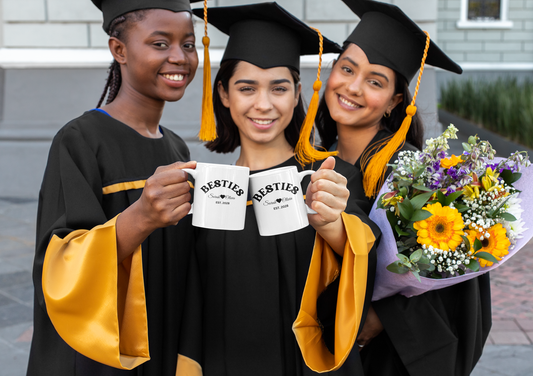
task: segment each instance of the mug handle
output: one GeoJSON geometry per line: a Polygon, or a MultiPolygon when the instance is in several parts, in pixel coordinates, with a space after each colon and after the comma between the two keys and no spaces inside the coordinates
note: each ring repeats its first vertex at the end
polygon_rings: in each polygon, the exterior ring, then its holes
{"type": "MultiPolygon", "coordinates": [[[[181,169],[191,175],[192,177],[196,179],[197,171],[192,169],[186,168],[185,169],[181,169]]],[[[192,214],[193,214],[193,205],[195,205],[191,203],[191,208],[187,215],[192,214]]]]}
{"type": "MultiPolygon", "coordinates": [[[[299,182],[300,184],[304,177],[304,176],[311,175],[316,171],[313,170],[305,170],[298,173],[299,177],[299,182]]],[[[312,209],[306,204],[305,203],[307,214],[317,214],[317,212],[312,209]]]]}

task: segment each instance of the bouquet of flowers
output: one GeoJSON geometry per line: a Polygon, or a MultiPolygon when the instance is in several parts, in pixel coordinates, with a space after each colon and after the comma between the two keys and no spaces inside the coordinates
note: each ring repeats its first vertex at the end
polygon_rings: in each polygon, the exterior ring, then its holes
{"type": "Polygon", "coordinates": [[[489,142],[480,140],[477,136],[470,136],[467,143],[463,143],[464,152],[461,156],[447,155],[448,139],[456,139],[457,128],[451,125],[440,137],[426,141],[427,146],[422,152],[402,151],[393,165],[393,171],[382,188],[370,216],[384,232],[378,250],[378,263],[373,301],[399,293],[409,297],[431,290],[442,288],[473,278],[498,266],[527,243],[533,234],[524,224],[533,222],[532,210],[524,210],[524,203],[529,204],[533,199],[522,188],[533,182],[533,172],[526,152],[517,152],[505,159],[495,157],[495,151],[489,142]]]}

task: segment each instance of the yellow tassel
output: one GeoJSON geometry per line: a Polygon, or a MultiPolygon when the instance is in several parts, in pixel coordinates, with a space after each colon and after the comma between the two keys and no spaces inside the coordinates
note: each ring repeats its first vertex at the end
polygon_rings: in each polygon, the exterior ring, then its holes
{"type": "Polygon", "coordinates": [[[310,164],[318,160],[325,159],[330,156],[337,155],[337,152],[320,151],[315,149],[314,127],[314,123],[319,103],[319,94],[322,84],[320,80],[323,46],[323,37],[318,29],[312,28],[314,30],[318,33],[320,46],[319,47],[319,62],[317,78],[313,85],[314,92],[310,102],[306,116],[300,130],[300,134],[299,139],[295,148],[295,155],[297,160],[302,166],[310,164]],[[309,141],[313,132],[313,146],[309,141]]]}
{"type": "Polygon", "coordinates": [[[416,113],[417,109],[415,105],[416,99],[418,92],[427,54],[430,44],[430,38],[429,33],[425,32],[427,36],[426,43],[416,87],[411,104],[406,109],[406,115],[399,129],[380,151],[374,155],[364,170],[363,185],[365,191],[365,195],[370,198],[376,197],[385,181],[385,174],[387,169],[387,165],[394,154],[402,147],[404,143],[411,124],[412,118],[416,113]]]}
{"type": "Polygon", "coordinates": [[[366,168],[363,178],[363,184],[366,196],[370,198],[375,197],[384,183],[386,167],[394,153],[402,147],[405,142],[406,136],[411,124],[412,118],[415,114],[417,109],[414,105],[409,105],[406,110],[407,115],[404,119],[400,128],[382,149],[371,159],[366,168]]]}
{"type": "Polygon", "coordinates": [[[216,125],[213,106],[211,76],[211,68],[209,50],[210,39],[207,35],[207,0],[204,0],[204,7],[205,36],[201,39],[204,46],[203,86],[202,109],[200,132],[198,136],[201,141],[212,141],[217,138],[216,125]]]}

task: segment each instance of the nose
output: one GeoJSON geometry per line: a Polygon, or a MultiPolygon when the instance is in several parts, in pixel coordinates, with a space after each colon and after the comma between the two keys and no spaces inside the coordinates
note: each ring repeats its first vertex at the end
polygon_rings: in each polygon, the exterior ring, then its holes
{"type": "Polygon", "coordinates": [[[187,57],[185,53],[182,49],[181,46],[177,46],[170,49],[169,48],[168,62],[172,64],[181,65],[185,65],[187,62],[187,57]]]}
{"type": "Polygon", "coordinates": [[[349,93],[354,95],[359,96],[362,94],[362,87],[363,83],[361,78],[357,75],[352,81],[348,83],[347,88],[347,89],[349,93]]]}
{"type": "Polygon", "coordinates": [[[273,105],[268,92],[267,90],[259,90],[254,106],[255,109],[259,111],[264,112],[270,111],[273,107],[273,105]]]}

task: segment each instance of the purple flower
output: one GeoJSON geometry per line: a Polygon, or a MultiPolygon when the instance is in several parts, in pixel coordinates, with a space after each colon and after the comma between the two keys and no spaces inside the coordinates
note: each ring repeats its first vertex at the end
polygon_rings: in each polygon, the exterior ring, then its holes
{"type": "Polygon", "coordinates": [[[448,187],[445,193],[446,196],[452,193],[455,193],[456,192],[456,188],[453,184],[452,186],[448,187]]]}
{"type": "Polygon", "coordinates": [[[452,179],[456,180],[457,178],[457,171],[454,167],[450,167],[447,172],[447,173],[452,179]]]}

